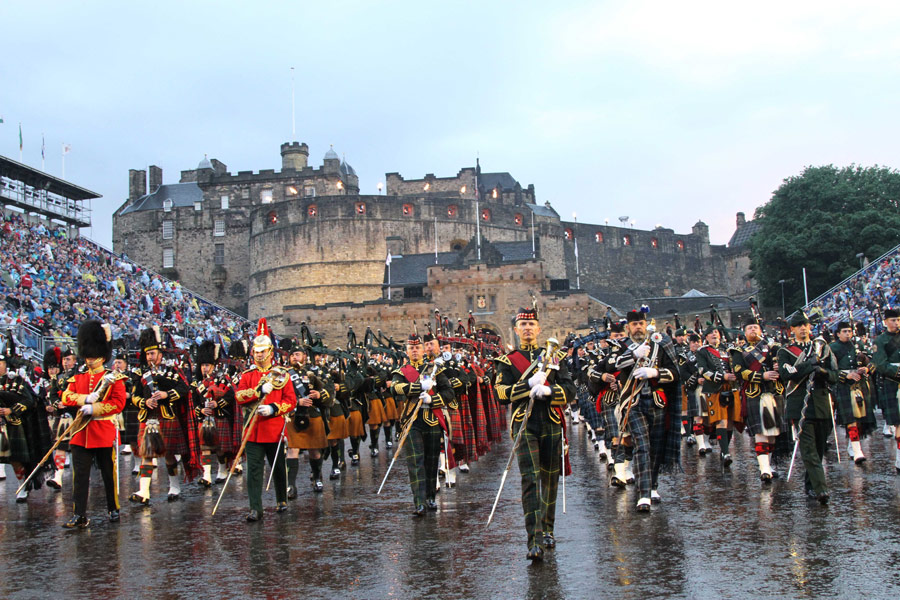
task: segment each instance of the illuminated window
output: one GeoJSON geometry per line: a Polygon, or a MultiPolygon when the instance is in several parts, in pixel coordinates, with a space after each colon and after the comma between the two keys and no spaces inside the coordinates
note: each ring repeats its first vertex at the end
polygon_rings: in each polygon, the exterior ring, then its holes
{"type": "Polygon", "coordinates": [[[402,208],[402,212],[403,216],[412,216],[413,214],[413,205],[409,204],[404,204],[402,208]]]}
{"type": "Polygon", "coordinates": [[[498,189],[496,188],[492,190],[492,198],[494,199],[498,198],[498,189]]]}
{"type": "Polygon", "coordinates": [[[677,249],[681,251],[684,251],[685,247],[683,240],[678,240],[676,243],[677,249]]]}
{"type": "Polygon", "coordinates": [[[482,209],[481,212],[481,217],[482,221],[489,222],[491,219],[491,213],[489,209],[482,209]]]}
{"type": "Polygon", "coordinates": [[[273,200],[273,190],[269,189],[261,190],[261,204],[270,204],[273,200]]]}
{"type": "Polygon", "coordinates": [[[266,221],[267,225],[273,225],[277,224],[278,220],[277,212],[275,211],[270,211],[266,217],[266,221]]]}
{"type": "Polygon", "coordinates": [[[659,245],[658,239],[656,238],[652,238],[651,241],[651,247],[655,249],[658,249],[659,245]]]}
{"type": "Polygon", "coordinates": [[[604,241],[604,237],[602,232],[596,232],[595,235],[595,241],[598,243],[603,243],[604,241]]]}
{"type": "Polygon", "coordinates": [[[624,235],[622,240],[624,246],[631,246],[632,242],[632,240],[631,235],[624,235]]]}
{"type": "Polygon", "coordinates": [[[356,210],[356,214],[361,216],[366,214],[366,203],[362,202],[358,202],[355,204],[356,210]]]}
{"type": "Polygon", "coordinates": [[[523,215],[517,213],[514,217],[514,221],[515,225],[520,226],[523,224],[524,220],[523,215]]]}
{"type": "Polygon", "coordinates": [[[166,220],[162,222],[162,238],[165,240],[169,240],[173,239],[174,225],[173,220],[166,220]]]}
{"type": "Polygon", "coordinates": [[[447,216],[450,218],[456,218],[458,213],[458,209],[456,205],[449,205],[447,209],[447,216]]]}
{"type": "Polygon", "coordinates": [[[465,186],[464,184],[460,189],[460,194],[466,194],[467,188],[466,184],[465,186]]]}
{"type": "Polygon", "coordinates": [[[565,240],[570,241],[573,239],[574,235],[573,230],[570,228],[566,228],[564,231],[565,240]]]}
{"type": "Polygon", "coordinates": [[[339,190],[343,190],[344,188],[344,186],[343,181],[338,181],[336,184],[337,189],[339,190]]]}
{"type": "Polygon", "coordinates": [[[292,185],[289,185],[285,187],[285,194],[288,196],[296,196],[300,193],[297,187],[292,185]]]}
{"type": "Polygon", "coordinates": [[[426,182],[423,187],[423,190],[426,191],[426,192],[430,190],[431,186],[431,184],[426,182]]]}
{"type": "Polygon", "coordinates": [[[317,206],[314,204],[310,204],[307,209],[307,213],[308,217],[316,217],[317,215],[317,206]]]}

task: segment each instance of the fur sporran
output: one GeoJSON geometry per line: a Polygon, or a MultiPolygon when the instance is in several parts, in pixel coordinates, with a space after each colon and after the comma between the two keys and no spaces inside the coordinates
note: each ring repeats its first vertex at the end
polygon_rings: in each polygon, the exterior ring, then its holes
{"type": "Polygon", "coordinates": [[[216,449],[219,445],[217,425],[214,417],[210,416],[206,416],[201,423],[199,430],[199,435],[201,447],[205,449],[216,449]]]}
{"type": "Polygon", "coordinates": [[[164,440],[160,432],[158,419],[149,419],[146,423],[143,437],[140,446],[140,456],[143,458],[155,458],[164,457],[166,453],[164,440]]]}
{"type": "Polygon", "coordinates": [[[858,385],[851,385],[850,391],[852,411],[854,418],[858,420],[866,417],[866,408],[865,399],[862,391],[858,385]]]}
{"type": "Polygon", "coordinates": [[[308,428],[310,424],[310,420],[308,408],[302,406],[296,408],[292,422],[295,430],[298,432],[302,431],[308,428]]]}

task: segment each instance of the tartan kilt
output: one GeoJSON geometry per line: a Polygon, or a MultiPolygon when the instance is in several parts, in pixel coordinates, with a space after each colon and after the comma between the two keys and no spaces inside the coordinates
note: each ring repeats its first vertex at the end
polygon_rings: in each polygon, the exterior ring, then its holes
{"type": "Polygon", "coordinates": [[[892,380],[883,376],[883,389],[880,400],[883,416],[887,425],[900,425],[900,401],[898,401],[898,382],[892,380]]]}
{"type": "Polygon", "coordinates": [[[604,435],[605,441],[607,445],[611,445],[614,438],[618,437],[618,422],[615,413],[616,403],[607,404],[605,402],[602,404],[603,408],[601,413],[601,417],[605,424],[604,435]]]}
{"type": "Polygon", "coordinates": [[[365,434],[364,426],[361,411],[350,411],[350,414],[348,422],[348,427],[349,437],[363,437],[365,434]]]}
{"type": "Polygon", "coordinates": [[[505,419],[500,406],[493,393],[493,387],[488,384],[483,384],[480,391],[486,414],[488,418],[488,434],[490,442],[498,442],[502,440],[505,427],[505,419]]]}
{"type": "Polygon", "coordinates": [[[461,451],[455,455],[461,460],[468,462],[477,462],[478,456],[476,435],[471,410],[471,406],[466,395],[462,394],[458,398],[460,418],[462,423],[463,443],[459,447],[461,451]]]}
{"type": "Polygon", "coordinates": [[[346,417],[342,415],[332,415],[329,421],[330,431],[327,436],[327,440],[342,440],[349,437],[349,423],[346,417]]]}
{"type": "Polygon", "coordinates": [[[699,391],[699,387],[689,390],[682,386],[682,413],[688,420],[692,421],[694,417],[701,417],[699,391]]]}
{"type": "MultiPolygon", "coordinates": [[[[753,398],[747,397],[746,394],[741,394],[742,402],[746,402],[746,418],[745,423],[749,434],[754,436],[763,434],[763,426],[760,406],[761,402],[761,395],[753,398]]],[[[784,409],[785,409],[783,396],[778,395],[774,395],[777,413],[774,417],[778,426],[779,430],[783,430],[784,409]]]]}
{"type": "Polygon", "coordinates": [[[473,397],[464,396],[468,401],[473,413],[471,413],[476,442],[476,451],[477,455],[483,455],[490,451],[490,443],[488,439],[486,415],[484,410],[483,403],[478,400],[477,395],[473,395],[473,397]]]}
{"type": "Polygon", "coordinates": [[[372,397],[369,402],[369,411],[367,424],[371,426],[380,426],[385,419],[384,416],[384,408],[383,401],[377,397],[372,397]]]}
{"type": "Polygon", "coordinates": [[[592,429],[596,430],[602,426],[600,416],[592,399],[590,392],[585,388],[579,390],[578,399],[579,410],[581,415],[592,429]]]}
{"type": "Polygon", "coordinates": [[[32,457],[26,435],[24,425],[13,425],[6,422],[2,429],[7,439],[9,450],[0,454],[0,463],[21,463],[25,465],[29,464],[31,460],[39,460],[40,457],[32,457]]]}
{"type": "Polygon", "coordinates": [[[129,402],[121,414],[123,415],[125,427],[121,435],[121,443],[134,446],[138,446],[138,436],[140,425],[138,418],[138,408],[129,402]]]}
{"type": "Polygon", "coordinates": [[[292,419],[288,421],[285,430],[288,440],[288,447],[307,450],[322,449],[327,446],[327,439],[325,429],[324,421],[322,417],[311,416],[309,424],[307,428],[300,432],[296,431],[292,419]]]}
{"type": "Polygon", "coordinates": [[[857,422],[859,432],[862,437],[865,437],[875,429],[876,425],[873,407],[871,397],[864,392],[868,391],[863,386],[864,402],[864,416],[858,418],[854,416],[853,407],[854,401],[851,395],[850,386],[845,384],[837,384],[833,386],[833,397],[837,414],[837,420],[838,424],[845,426],[851,423],[857,422]]]}
{"type": "Polygon", "coordinates": [[[385,397],[383,402],[384,406],[384,421],[396,421],[399,417],[395,401],[392,396],[385,397]]]}
{"type": "Polygon", "coordinates": [[[235,455],[240,447],[240,439],[234,435],[234,425],[231,419],[224,417],[215,417],[219,445],[216,452],[228,455],[235,455]]]}
{"type": "Polygon", "coordinates": [[[464,434],[462,428],[462,419],[460,414],[461,407],[458,409],[449,409],[452,435],[451,438],[451,443],[455,446],[464,446],[464,434]]]}
{"type": "MultiPolygon", "coordinates": [[[[166,453],[174,455],[186,455],[188,452],[188,446],[181,425],[177,419],[159,419],[159,430],[165,444],[166,453]]],[[[139,428],[138,439],[138,448],[141,445],[146,427],[146,423],[141,423],[139,428]]]]}

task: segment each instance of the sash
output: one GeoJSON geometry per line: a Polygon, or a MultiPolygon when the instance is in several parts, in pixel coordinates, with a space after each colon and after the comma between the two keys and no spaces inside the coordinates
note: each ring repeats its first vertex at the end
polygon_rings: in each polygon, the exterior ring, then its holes
{"type": "Polygon", "coordinates": [[[508,354],[507,357],[514,368],[518,370],[520,376],[525,373],[528,368],[531,364],[525,356],[521,352],[515,351],[508,354]]]}
{"type": "Polygon", "coordinates": [[[414,383],[419,380],[420,375],[419,371],[414,367],[410,364],[407,364],[399,370],[402,373],[409,383],[414,383]]]}

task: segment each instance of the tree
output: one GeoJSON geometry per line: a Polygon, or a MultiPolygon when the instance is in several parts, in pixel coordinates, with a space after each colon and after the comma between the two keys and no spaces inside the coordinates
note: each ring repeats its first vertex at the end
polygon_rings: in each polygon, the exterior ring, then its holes
{"type": "Polygon", "coordinates": [[[781,280],[791,280],[783,286],[788,314],[803,305],[802,268],[806,268],[810,301],[861,268],[857,253],[862,253],[871,261],[900,243],[900,172],[884,167],[862,167],[854,165],[842,168],[827,166],[807,167],[800,175],[787,178],[766,204],[757,209],[754,217],[761,227],[751,239],[751,273],[760,286],[761,301],[767,306],[781,306],[781,280]]]}

